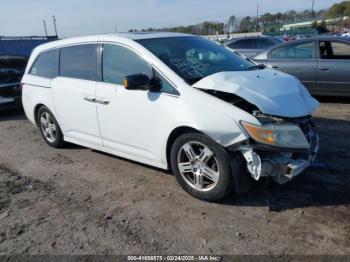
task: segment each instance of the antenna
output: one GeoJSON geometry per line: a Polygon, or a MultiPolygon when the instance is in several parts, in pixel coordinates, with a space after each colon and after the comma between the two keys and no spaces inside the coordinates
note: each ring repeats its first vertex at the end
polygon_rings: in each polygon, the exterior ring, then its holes
{"type": "Polygon", "coordinates": [[[259,5],[257,2],[257,9],[256,24],[256,30],[258,33],[259,21],[259,5]]]}
{"type": "Polygon", "coordinates": [[[55,31],[56,37],[58,36],[56,24],[56,19],[54,15],[52,17],[55,31]]]}
{"type": "Polygon", "coordinates": [[[312,17],[314,17],[314,8],[315,0],[312,0],[312,17]]]}
{"type": "Polygon", "coordinates": [[[43,21],[45,31],[46,37],[48,36],[46,24],[46,22],[44,18],[43,21]]]}
{"type": "Polygon", "coordinates": [[[117,26],[115,25],[114,29],[116,33],[118,33],[117,26]]]}

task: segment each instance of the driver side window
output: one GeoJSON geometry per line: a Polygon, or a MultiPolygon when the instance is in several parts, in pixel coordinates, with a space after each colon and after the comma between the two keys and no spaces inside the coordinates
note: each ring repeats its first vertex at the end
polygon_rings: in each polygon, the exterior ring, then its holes
{"type": "Polygon", "coordinates": [[[307,59],[315,59],[315,49],[314,42],[307,42],[305,43],[293,44],[280,47],[273,50],[270,55],[270,59],[283,60],[283,59],[290,60],[294,60],[299,59],[303,60],[307,59]]]}
{"type": "Polygon", "coordinates": [[[123,85],[123,82],[126,76],[131,75],[138,74],[142,74],[146,75],[150,79],[156,77],[161,88],[159,92],[174,94],[178,94],[175,88],[165,79],[157,72],[153,73],[152,67],[137,54],[129,49],[125,47],[118,45],[109,44],[105,44],[103,48],[102,66],[103,78],[103,82],[112,84],[123,85]]]}
{"type": "Polygon", "coordinates": [[[152,76],[152,70],[151,66],[146,63],[142,58],[128,48],[122,46],[109,44],[105,44],[103,50],[103,82],[120,85],[122,85],[124,80],[126,76],[136,74],[142,74],[147,75],[150,79],[152,76]]]}

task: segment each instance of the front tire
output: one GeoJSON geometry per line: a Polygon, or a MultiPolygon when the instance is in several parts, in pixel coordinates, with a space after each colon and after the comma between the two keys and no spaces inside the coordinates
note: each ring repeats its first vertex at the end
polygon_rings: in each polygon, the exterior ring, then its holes
{"type": "Polygon", "coordinates": [[[234,190],[232,170],[230,163],[230,159],[227,153],[223,147],[204,134],[196,133],[188,133],[177,138],[172,146],[170,154],[170,158],[172,170],[177,180],[183,189],[194,197],[207,201],[216,201],[224,198],[231,194],[234,190]]]}
{"type": "Polygon", "coordinates": [[[47,144],[55,148],[60,148],[64,146],[64,141],[62,132],[59,126],[57,121],[50,110],[47,107],[43,106],[39,109],[37,118],[39,128],[42,136],[47,144]]]}

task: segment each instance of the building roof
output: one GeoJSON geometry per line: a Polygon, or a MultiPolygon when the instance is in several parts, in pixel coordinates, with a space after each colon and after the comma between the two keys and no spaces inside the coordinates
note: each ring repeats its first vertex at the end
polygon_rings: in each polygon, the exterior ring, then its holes
{"type": "Polygon", "coordinates": [[[52,39],[36,38],[30,38],[22,37],[24,38],[18,37],[19,38],[9,37],[1,37],[0,40],[0,56],[8,55],[21,56],[29,57],[33,49],[39,45],[49,42],[52,39]]]}
{"type": "MultiPolygon", "coordinates": [[[[323,21],[319,19],[317,20],[312,20],[301,22],[296,23],[288,24],[283,25],[280,31],[287,30],[289,30],[299,28],[306,28],[311,27],[314,22],[320,23],[323,21]]],[[[330,19],[326,19],[324,20],[327,25],[338,23],[340,21],[346,20],[350,18],[346,16],[345,17],[335,18],[330,19]]]]}

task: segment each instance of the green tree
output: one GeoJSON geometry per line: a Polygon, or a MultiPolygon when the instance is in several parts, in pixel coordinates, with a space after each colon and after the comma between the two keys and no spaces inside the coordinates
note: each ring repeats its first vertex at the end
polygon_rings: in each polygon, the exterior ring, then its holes
{"type": "Polygon", "coordinates": [[[345,1],[337,4],[335,4],[327,11],[326,16],[328,18],[336,18],[346,16],[350,16],[350,1],[345,1]]]}
{"type": "Polygon", "coordinates": [[[252,28],[253,27],[252,20],[250,16],[247,16],[243,18],[240,23],[240,31],[243,32],[249,32],[252,28]]]}
{"type": "Polygon", "coordinates": [[[232,32],[236,30],[236,22],[237,20],[235,15],[231,15],[229,18],[228,22],[229,30],[232,32]]]}

